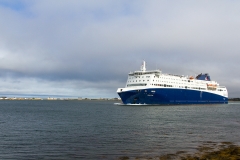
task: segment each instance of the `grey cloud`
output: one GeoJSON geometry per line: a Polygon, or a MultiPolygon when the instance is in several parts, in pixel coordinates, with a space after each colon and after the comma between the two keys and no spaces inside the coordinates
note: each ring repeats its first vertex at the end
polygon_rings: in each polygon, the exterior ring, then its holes
{"type": "MultiPolygon", "coordinates": [[[[146,60],[148,69],[162,68],[162,72],[187,75],[205,72],[211,73],[213,79],[228,87],[230,96],[239,96],[239,90],[236,86],[240,75],[234,71],[238,68],[240,31],[238,32],[240,25],[239,17],[240,13],[239,8],[240,2],[234,1],[229,2],[223,1],[200,1],[196,2],[182,1],[121,1],[117,2],[109,1],[48,1],[44,0],[40,1],[22,1],[25,7],[20,11],[0,6],[0,63],[1,77],[19,77],[19,81],[26,81],[27,77],[43,81],[49,84],[49,89],[52,83],[60,83],[66,85],[66,90],[58,89],[63,93],[70,92],[74,95],[79,88],[93,89],[97,96],[102,91],[109,91],[110,95],[117,96],[113,88],[124,87],[128,72],[139,69],[142,60],[146,60]],[[231,77],[232,82],[231,86],[227,77],[231,77]],[[70,84],[80,82],[77,87],[70,84]],[[111,86],[105,85],[111,82],[111,86]]],[[[16,92],[25,91],[21,87],[16,92]]],[[[57,90],[52,89],[52,95],[57,90]]],[[[37,85],[38,80],[33,85],[37,85]]]]}

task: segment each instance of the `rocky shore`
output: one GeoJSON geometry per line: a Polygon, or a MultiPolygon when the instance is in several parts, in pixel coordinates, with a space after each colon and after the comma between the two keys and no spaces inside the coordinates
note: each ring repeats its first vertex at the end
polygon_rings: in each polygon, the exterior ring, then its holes
{"type": "Polygon", "coordinates": [[[189,153],[185,151],[179,151],[174,154],[168,154],[159,156],[151,157],[138,157],[132,158],[126,156],[120,157],[119,156],[119,160],[126,160],[130,159],[141,160],[240,160],[240,146],[234,144],[230,142],[214,143],[216,142],[206,142],[197,148],[197,152],[195,153],[189,153]]]}

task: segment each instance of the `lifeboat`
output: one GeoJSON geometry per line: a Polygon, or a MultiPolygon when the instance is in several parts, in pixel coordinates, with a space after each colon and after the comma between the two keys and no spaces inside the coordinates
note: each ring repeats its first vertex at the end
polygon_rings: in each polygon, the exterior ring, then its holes
{"type": "Polygon", "coordinates": [[[207,84],[207,87],[210,88],[216,88],[218,86],[215,84],[207,84]]]}

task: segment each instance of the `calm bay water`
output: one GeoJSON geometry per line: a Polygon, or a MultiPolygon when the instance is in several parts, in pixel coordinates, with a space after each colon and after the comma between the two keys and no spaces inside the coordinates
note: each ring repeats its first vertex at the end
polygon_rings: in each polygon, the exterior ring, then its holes
{"type": "Polygon", "coordinates": [[[131,158],[138,157],[152,157],[179,151],[186,151],[193,152],[202,143],[211,141],[216,142],[233,142],[236,144],[240,144],[240,103],[231,103],[223,105],[190,105],[168,106],[119,106],[113,105],[114,101],[0,101],[0,159],[116,159],[123,156],[127,156],[131,158]]]}

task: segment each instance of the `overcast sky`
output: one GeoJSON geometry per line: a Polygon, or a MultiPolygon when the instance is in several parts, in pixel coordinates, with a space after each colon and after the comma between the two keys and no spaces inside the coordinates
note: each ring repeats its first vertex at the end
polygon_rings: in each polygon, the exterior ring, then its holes
{"type": "Polygon", "coordinates": [[[147,62],[147,69],[160,69],[165,73],[184,75],[195,75],[199,73],[210,73],[211,79],[227,87],[230,97],[240,97],[240,1],[234,0],[200,0],[196,1],[182,0],[85,0],[0,0],[0,96],[15,95],[45,95],[83,97],[118,97],[116,89],[125,85],[129,71],[139,70],[143,59],[147,62]]]}

